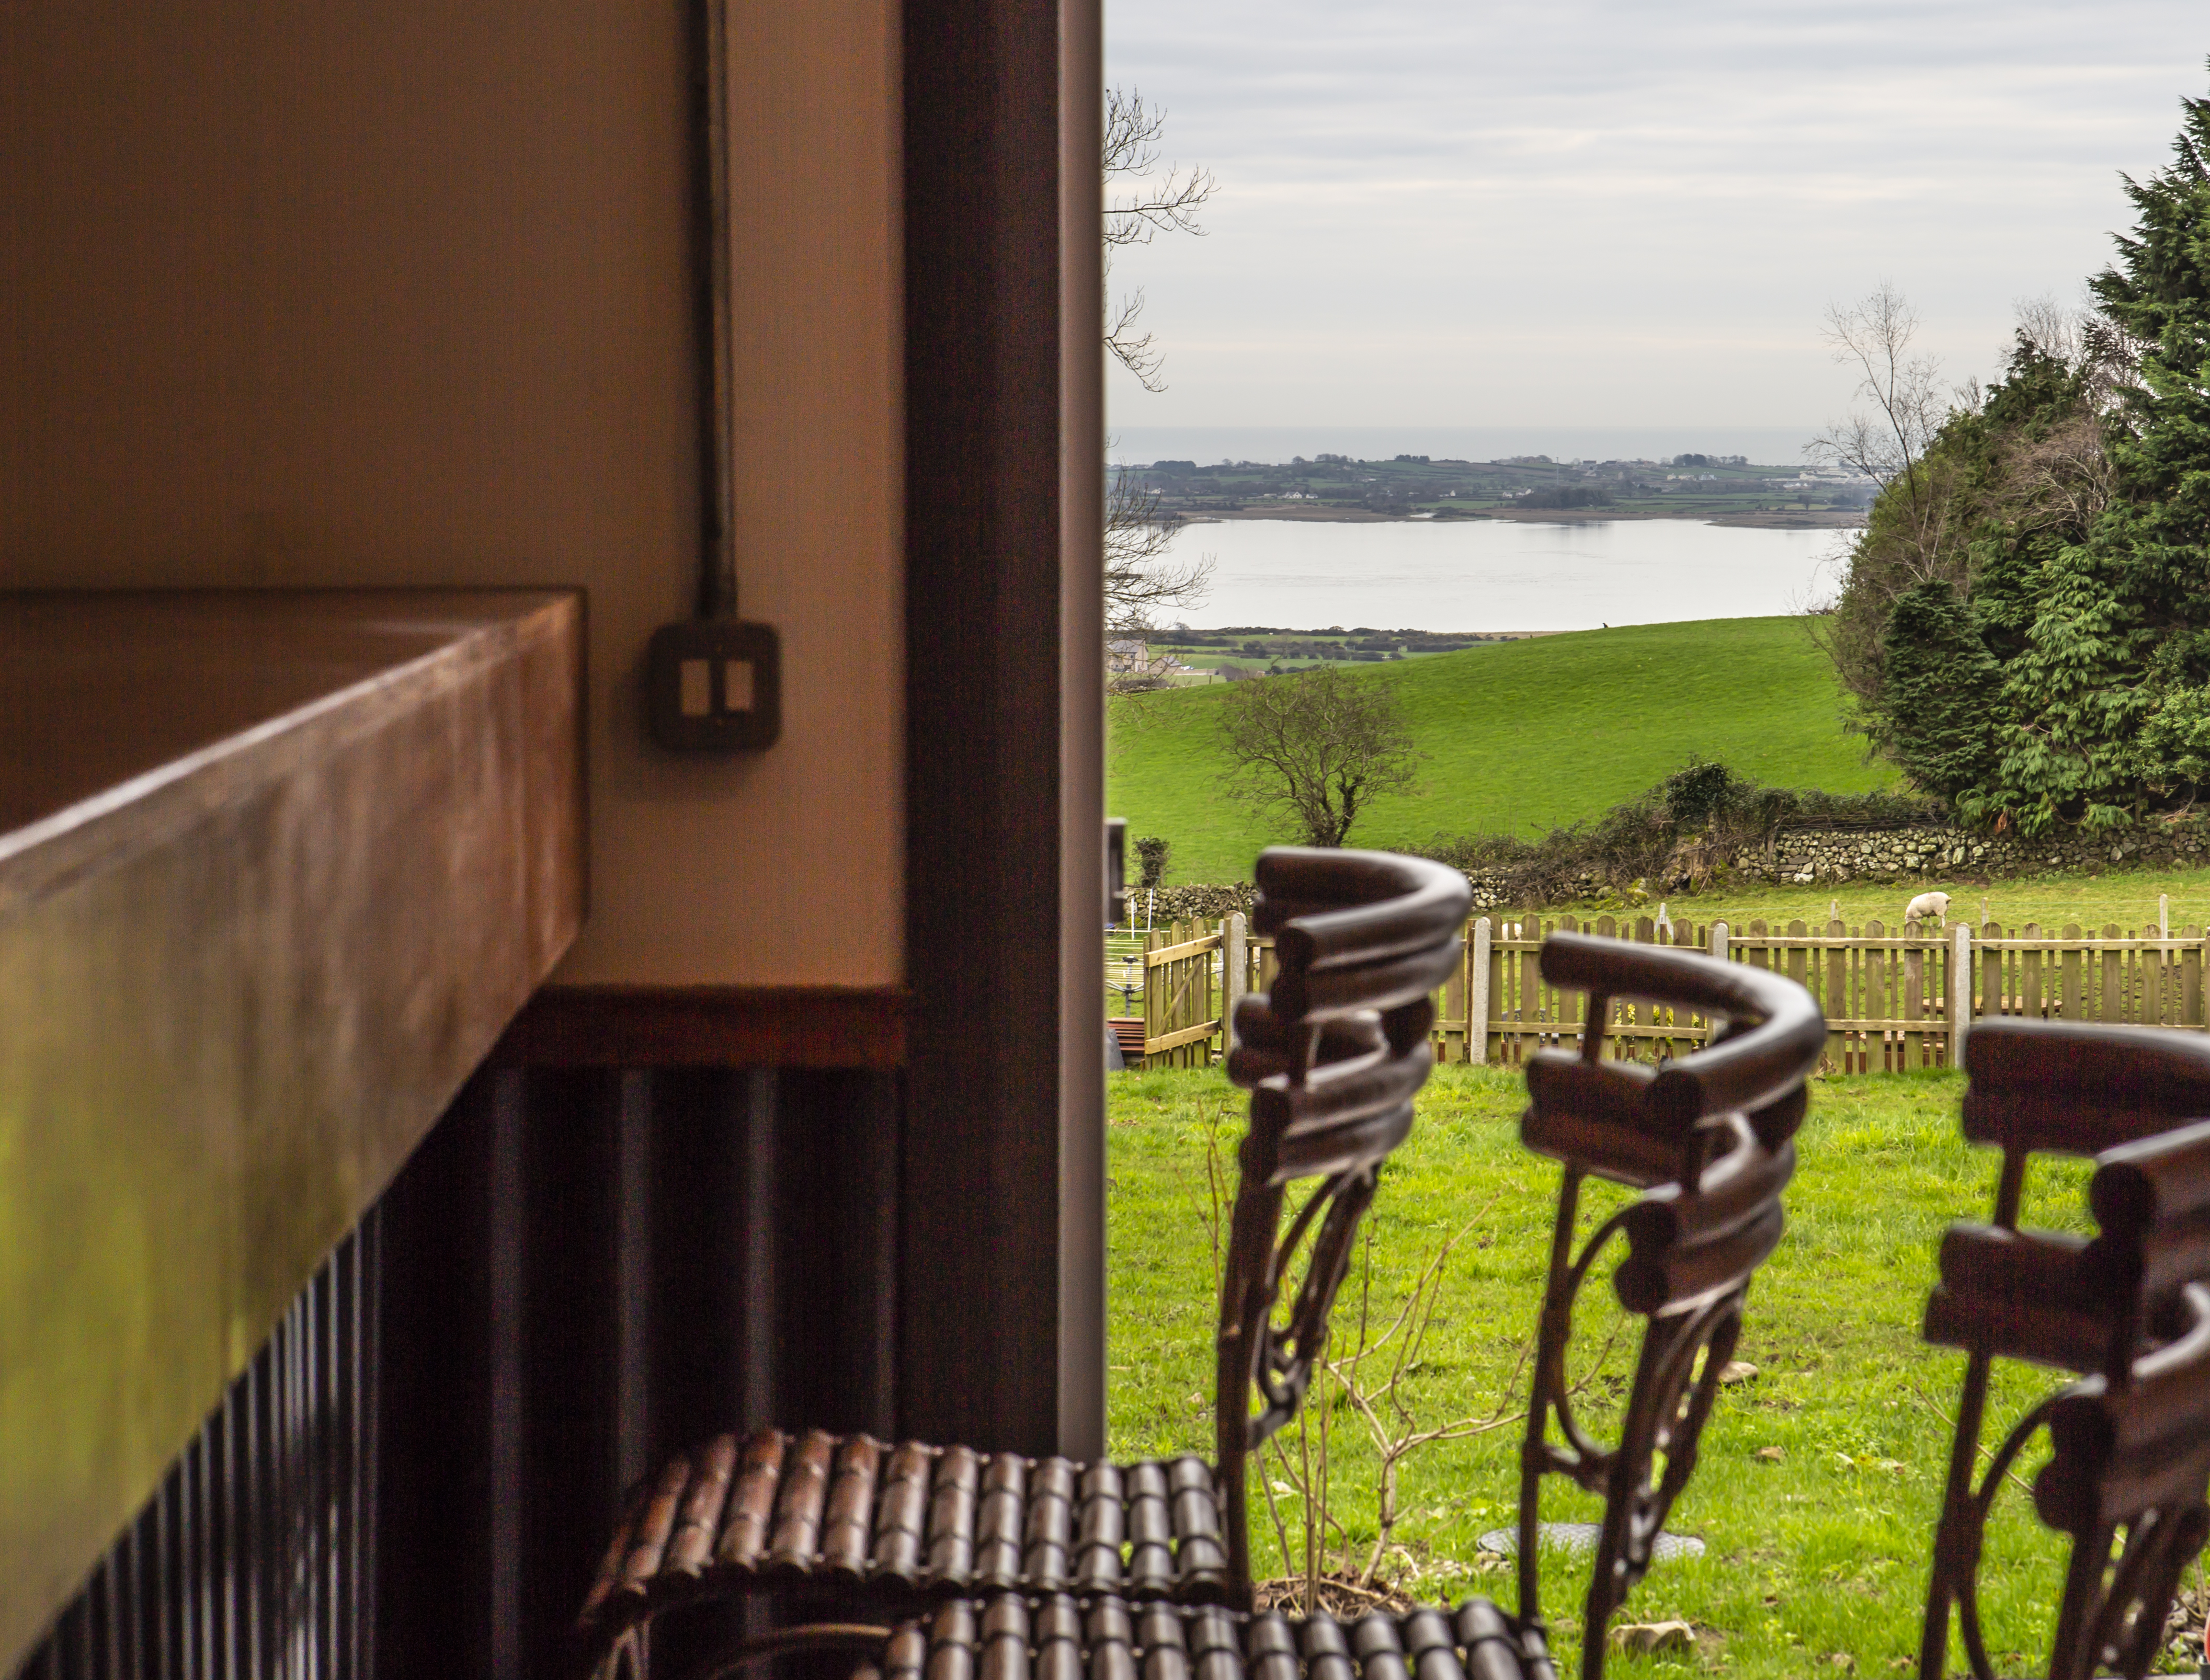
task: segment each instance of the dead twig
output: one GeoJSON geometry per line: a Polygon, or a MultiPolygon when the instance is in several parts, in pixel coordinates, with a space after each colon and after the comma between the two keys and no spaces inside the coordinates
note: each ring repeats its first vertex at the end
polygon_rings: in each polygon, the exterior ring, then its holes
{"type": "MultiPolygon", "coordinates": [[[[1934,1413],[1953,1435],[1956,1426],[1956,1420],[1953,1414],[1913,1383],[1906,1382],[1905,1388],[1919,1404],[1934,1413]]],[[[2005,1479],[2030,1497],[2032,1493],[2032,1485],[2014,1469],[2005,1469],[2005,1479]]],[[[1978,1460],[1983,1464],[1992,1461],[1996,1451],[1983,1441],[1975,1443],[1978,1460]]]]}

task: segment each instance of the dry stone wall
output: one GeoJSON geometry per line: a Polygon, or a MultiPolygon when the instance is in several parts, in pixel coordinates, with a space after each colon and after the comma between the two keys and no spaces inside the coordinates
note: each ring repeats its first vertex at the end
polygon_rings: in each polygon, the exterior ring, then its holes
{"type": "MultiPolygon", "coordinates": [[[[1949,826],[1917,826],[1878,829],[1811,829],[1784,831],[1768,849],[1753,846],[1736,854],[1730,866],[1733,881],[1802,885],[1929,879],[1990,879],[2067,869],[2183,868],[2210,864],[2210,817],[2189,816],[2163,820],[2110,835],[2090,837],[2073,830],[2030,841],[2014,834],[1994,835],[1949,826]]],[[[1183,885],[1157,888],[1153,916],[1158,924],[1188,917],[1217,920],[1236,910],[1248,913],[1253,888],[1248,882],[1229,885],[1183,885]]],[[[1469,870],[1476,911],[1522,907],[1501,871],[1469,870]]],[[[1598,897],[1613,889],[1592,875],[1574,882],[1571,896],[1598,897]]],[[[1139,923],[1144,912],[1144,894],[1136,890],[1130,898],[1139,923]]],[[[1652,881],[1651,888],[1678,891],[1682,882],[1652,881]]]]}
{"type": "Polygon", "coordinates": [[[1736,856],[1735,865],[1738,877],[1796,884],[1839,883],[1858,879],[1888,880],[1916,876],[2005,876],[2068,868],[2184,867],[2210,859],[2210,824],[2189,816],[2128,829],[2114,835],[2090,836],[2072,831],[2031,840],[2012,834],[1992,835],[1951,827],[1925,827],[1869,831],[1796,831],[1781,834],[1766,854],[1754,852],[1736,856]]]}
{"type": "Polygon", "coordinates": [[[1249,915],[1254,887],[1247,882],[1231,884],[1193,884],[1166,886],[1153,889],[1131,888],[1128,896],[1130,912],[1140,927],[1148,912],[1152,924],[1162,926],[1175,920],[1194,918],[1215,921],[1238,912],[1249,915]]]}

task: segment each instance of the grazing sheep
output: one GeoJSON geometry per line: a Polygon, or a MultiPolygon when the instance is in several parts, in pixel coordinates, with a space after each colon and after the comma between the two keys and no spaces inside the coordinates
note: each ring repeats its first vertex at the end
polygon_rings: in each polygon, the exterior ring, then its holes
{"type": "Polygon", "coordinates": [[[1930,891],[1920,894],[1911,900],[1904,912],[1905,921],[1937,918],[1946,926],[1949,896],[1946,892],[1930,891]]]}

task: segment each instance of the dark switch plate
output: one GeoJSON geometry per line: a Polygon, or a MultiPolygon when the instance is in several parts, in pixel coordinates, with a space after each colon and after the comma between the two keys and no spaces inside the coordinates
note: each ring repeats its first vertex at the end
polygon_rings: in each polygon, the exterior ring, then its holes
{"type": "Polygon", "coordinates": [[[649,645],[646,680],[648,720],[653,739],[664,748],[678,752],[731,752],[764,750],[778,740],[781,727],[779,637],[772,626],[716,619],[667,624],[655,632],[649,645]]]}

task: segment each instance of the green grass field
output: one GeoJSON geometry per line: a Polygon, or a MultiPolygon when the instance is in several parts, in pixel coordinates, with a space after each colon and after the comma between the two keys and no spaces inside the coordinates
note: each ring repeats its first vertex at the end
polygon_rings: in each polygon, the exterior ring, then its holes
{"type": "MultiPolygon", "coordinates": [[[[1771,784],[1850,792],[1890,785],[1893,770],[1864,762],[1860,741],[1842,732],[1842,699],[1827,662],[1793,618],[1760,618],[1648,625],[1543,637],[1359,671],[1359,680],[1394,684],[1424,753],[1422,793],[1386,798],[1352,831],[1351,844],[1386,847],[1472,832],[1535,832],[1591,816],[1641,792],[1697,755],[1771,784]]],[[[1229,689],[1211,685],[1113,702],[1108,798],[1112,813],[1129,819],[1131,836],[1159,834],[1171,841],[1168,882],[1247,880],[1257,852],[1294,835],[1282,818],[1263,816],[1227,798],[1214,710],[1229,689]]]]}
{"type": "MultiPolygon", "coordinates": [[[[1967,879],[1930,875],[1890,884],[1855,881],[1845,885],[1717,887],[1698,894],[1676,894],[1664,900],[1673,918],[1704,924],[1722,919],[1738,929],[1758,918],[1777,926],[1800,918],[1814,930],[1823,927],[1832,908],[1851,927],[1877,917],[1892,930],[1900,925],[1904,906],[1919,892],[1936,888],[1951,893],[1950,919],[1980,923],[1984,901],[1987,918],[2010,931],[2033,922],[2045,932],[2071,924],[2096,933],[2107,925],[2154,933],[2160,895],[2170,899],[2170,924],[2174,933],[2210,925],[2210,868],[2182,870],[2116,869],[2099,875],[2069,870],[1993,881],[1984,886],[1967,879]]],[[[1543,916],[1606,911],[1616,916],[1650,912],[1656,904],[1630,909],[1611,900],[1543,908],[1543,916]]]]}
{"type": "MultiPolygon", "coordinates": [[[[1941,1231],[1953,1219],[1987,1217],[1994,1159],[1959,1141],[1957,1078],[1938,1074],[1817,1080],[1789,1202],[1790,1231],[1754,1284],[1739,1358],[1760,1368],[1756,1377],[1725,1390],[1702,1443],[1700,1466],[1667,1525],[1706,1543],[1702,1559],[1658,1563],[1630,1599],[1621,1620],[1685,1619],[1698,1630],[1693,1654],[1619,1659],[1619,1674],[1716,1671],[1742,1678],[1911,1668],[1961,1357],[1923,1346],[1917,1330],[1941,1231]]],[[[1371,1220],[1369,1325],[1386,1325],[1422,1265],[1456,1232],[1434,1329],[1406,1380],[1410,1412],[1422,1426],[1515,1412],[1514,1370],[1534,1328],[1556,1168],[1520,1149],[1515,1123],[1525,1087],[1501,1070],[1440,1069],[1419,1102],[1419,1125],[1386,1170],[1371,1220]]],[[[1241,1096],[1214,1072],[1114,1075],[1109,1111],[1111,1448],[1116,1457],[1211,1449],[1211,1343],[1216,1284],[1208,1138],[1230,1163],[1242,1116],[1241,1096]]],[[[1382,1575],[1416,1599],[1446,1603],[1479,1591],[1513,1603],[1512,1575],[1478,1537],[1510,1524],[1516,1495],[1517,1424],[1420,1449],[1404,1463],[1398,1522],[1382,1575]]],[[[2057,1546],[2008,1488],[1989,1538],[1982,1600],[2000,1673],[2039,1671],[2060,1581],[2057,1546]]],[[[1592,1371],[1592,1352],[1625,1316],[1612,1303],[1607,1260],[1585,1292],[1573,1375],[1588,1379],[1578,1405],[1600,1438],[1615,1424],[1633,1352],[1625,1334],[1592,1371]]],[[[1375,1534],[1374,1452],[1339,1396],[1326,1410],[1331,1444],[1331,1514],[1361,1557],[1375,1534]]],[[[1253,1539],[1262,1576],[1301,1572],[1302,1506],[1295,1478],[1275,1462],[1266,1476],[1291,1542],[1286,1558],[1268,1511],[1254,1498],[1253,1539]]],[[[2083,1230],[2084,1168],[2067,1165],[2028,1175],[2026,1223],[2083,1230]]],[[[1546,1558],[1544,1604],[1573,1671],[1586,1567],[1546,1558]]],[[[2000,1373],[1990,1417],[2000,1430],[2052,1379],[2014,1370],[2000,1373]]],[[[1544,1496],[1546,1520],[1595,1520],[1597,1502],[1554,1483],[1544,1496]]],[[[1356,1265],[1336,1317],[1338,1355],[1358,1344],[1361,1272],[1356,1265]]],[[[1604,1191],[1583,1213],[1584,1234],[1621,1199],[1604,1191]]],[[[1301,1460],[1295,1430],[1278,1438],[1301,1460]]]]}

